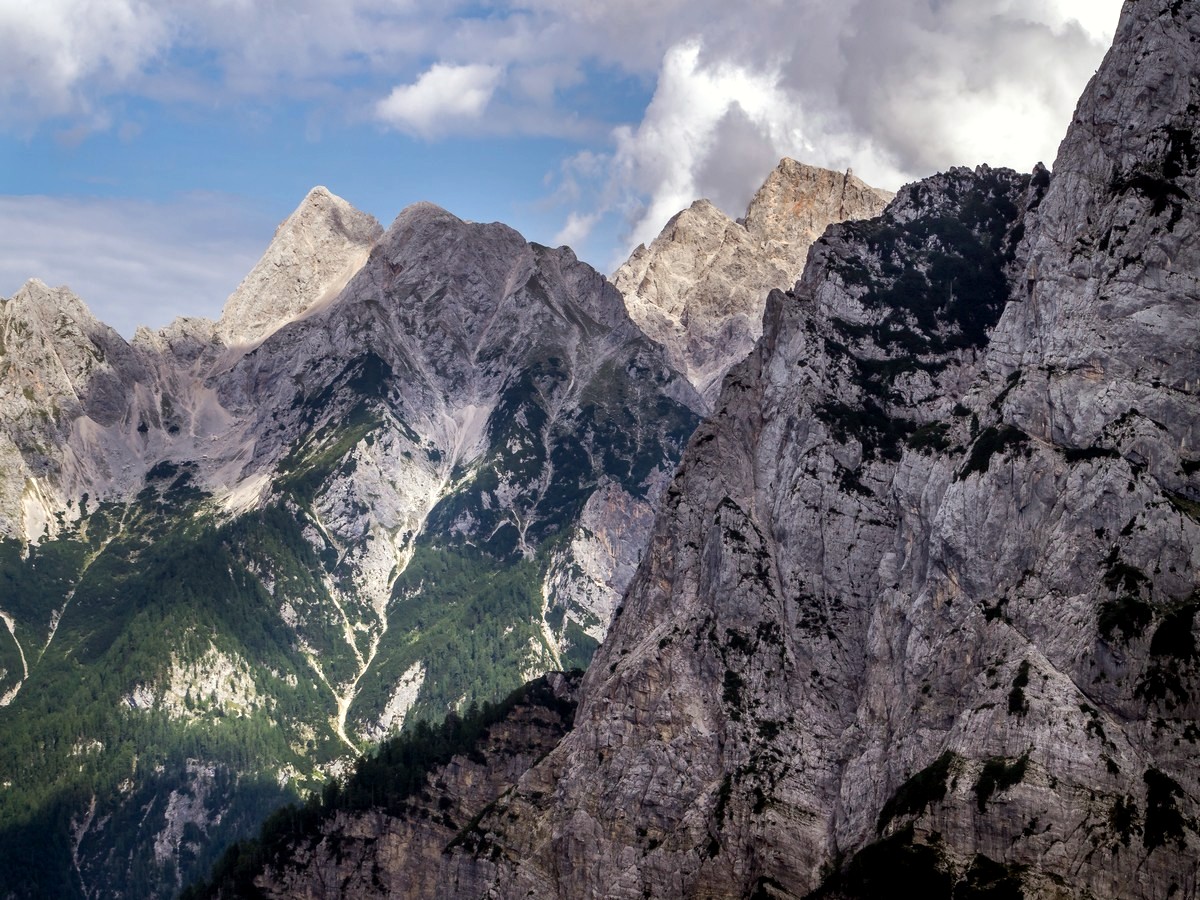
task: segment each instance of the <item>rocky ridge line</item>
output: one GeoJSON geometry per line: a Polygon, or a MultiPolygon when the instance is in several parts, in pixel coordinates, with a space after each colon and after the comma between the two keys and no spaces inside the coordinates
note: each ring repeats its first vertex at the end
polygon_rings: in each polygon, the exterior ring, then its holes
{"type": "MultiPolygon", "coordinates": [[[[726,380],[716,412],[698,431],[661,506],[650,546],[614,626],[585,679],[573,732],[473,823],[479,842],[394,861],[406,870],[497,897],[741,896],[855,898],[893,896],[897,883],[928,897],[1195,898],[1200,890],[1200,650],[1200,503],[1197,384],[1200,156],[1193,142],[1200,110],[1200,14],[1177,0],[1127,2],[1113,48],[1083,97],[1051,174],[958,169],[905,188],[881,220],[833,227],[818,243],[794,293],[770,295],[762,341],[726,380]]],[[[268,896],[338,896],[296,870],[261,874],[258,884],[268,896]]]]}
{"type": "Polygon", "coordinates": [[[745,357],[762,332],[762,317],[768,291],[793,285],[803,270],[809,247],[831,223],[877,216],[894,195],[868,186],[850,172],[839,173],[784,158],[751,199],[744,219],[734,221],[707,200],[699,200],[672,218],[648,248],[641,244],[611,278],[623,295],[630,315],[645,333],[667,348],[669,361],[687,376],[711,409],[728,368],[745,357]]]}

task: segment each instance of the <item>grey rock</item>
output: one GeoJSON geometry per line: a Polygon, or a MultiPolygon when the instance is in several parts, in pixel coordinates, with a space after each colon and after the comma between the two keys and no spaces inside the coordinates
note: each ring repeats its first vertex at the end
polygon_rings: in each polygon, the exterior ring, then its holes
{"type": "Polygon", "coordinates": [[[352,277],[362,266],[382,233],[382,228],[374,218],[353,208],[350,204],[320,186],[312,189],[294,213],[280,225],[264,256],[227,300],[217,327],[218,333],[228,345],[252,344],[309,310],[334,300],[352,277]]]}
{"type": "MultiPolygon", "coordinates": [[[[714,413],[698,430],[660,506],[651,541],[614,625],[585,679],[574,730],[478,819],[486,848],[445,847],[392,862],[410,871],[493,866],[487,897],[878,896],[924,883],[931,897],[969,889],[1042,897],[1196,897],[1200,888],[1200,654],[1196,650],[1200,579],[1196,382],[1198,341],[1196,84],[1200,81],[1200,14],[1177,0],[1127,2],[1113,48],[1082,99],[1052,174],[957,169],[905,188],[880,220],[832,227],[815,245],[795,291],[769,295],[761,341],[727,377],[714,413]]],[[[474,881],[452,897],[483,895],[474,881]]]]}
{"type": "Polygon", "coordinates": [[[876,216],[894,195],[868,186],[849,172],[841,173],[806,165],[784,158],[749,203],[745,218],[735,222],[706,200],[700,200],[671,219],[649,247],[641,245],[611,278],[623,295],[630,315],[647,335],[667,348],[670,363],[685,374],[705,399],[705,411],[711,410],[728,368],[745,357],[762,332],[762,317],[768,291],[791,286],[802,273],[809,248],[831,223],[876,216]]]}

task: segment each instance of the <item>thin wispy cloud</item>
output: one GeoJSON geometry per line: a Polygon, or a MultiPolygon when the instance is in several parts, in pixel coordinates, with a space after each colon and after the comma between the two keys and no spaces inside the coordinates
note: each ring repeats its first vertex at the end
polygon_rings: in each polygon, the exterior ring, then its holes
{"type": "Polygon", "coordinates": [[[214,195],[189,195],[164,204],[141,201],[35,196],[0,196],[0,232],[6,236],[0,259],[0,297],[10,297],[33,275],[52,286],[68,286],[82,298],[96,316],[129,338],[139,324],[159,328],[178,316],[218,316],[224,300],[256,262],[275,223],[233,198],[214,195]]]}

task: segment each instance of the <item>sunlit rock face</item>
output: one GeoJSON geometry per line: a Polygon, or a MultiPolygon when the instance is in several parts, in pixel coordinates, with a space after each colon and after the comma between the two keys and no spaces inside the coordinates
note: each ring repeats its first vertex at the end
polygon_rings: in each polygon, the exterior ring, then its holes
{"type": "Polygon", "coordinates": [[[333,300],[365,263],[384,230],[374,218],[353,208],[350,204],[321,187],[315,187],[306,197],[299,207],[279,228],[265,255],[228,299],[217,324],[217,331],[226,343],[231,345],[255,343],[303,313],[333,300]]]}
{"type": "Polygon", "coordinates": [[[849,172],[837,173],[784,158],[753,197],[743,220],[734,221],[706,200],[699,200],[673,218],[649,247],[639,246],[611,278],[624,297],[630,315],[646,334],[667,348],[671,363],[686,375],[712,409],[726,371],[746,356],[762,332],[762,316],[770,289],[790,287],[802,273],[809,248],[831,223],[876,217],[894,195],[868,186],[849,172]]]}

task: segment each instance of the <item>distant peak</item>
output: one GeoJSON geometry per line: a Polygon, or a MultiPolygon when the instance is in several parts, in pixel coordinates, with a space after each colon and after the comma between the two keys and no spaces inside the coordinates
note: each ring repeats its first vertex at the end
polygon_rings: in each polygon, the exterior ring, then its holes
{"type": "Polygon", "coordinates": [[[326,211],[336,209],[350,211],[358,215],[366,215],[358,211],[346,200],[332,192],[324,186],[318,185],[310,189],[294,213],[293,217],[301,213],[305,210],[315,210],[326,211]]]}
{"type": "Polygon", "coordinates": [[[669,231],[680,226],[701,226],[710,228],[732,223],[733,219],[725,213],[708,199],[700,199],[695,201],[688,207],[675,214],[668,222],[663,232],[669,231]]]}
{"type": "Polygon", "coordinates": [[[261,260],[227,301],[217,327],[222,339],[231,344],[249,344],[261,339],[340,290],[359,269],[382,234],[382,228],[373,217],[360,211],[321,185],[310,190],[298,207],[280,226],[261,260]]]}
{"type": "Polygon", "coordinates": [[[12,298],[13,301],[34,303],[39,309],[53,309],[57,311],[69,311],[76,316],[90,319],[94,318],[85,303],[67,286],[50,287],[40,279],[35,277],[27,280],[12,298]]]}
{"type": "Polygon", "coordinates": [[[823,232],[829,222],[874,217],[893,197],[894,193],[871,187],[854,175],[851,169],[841,172],[803,163],[788,157],[783,157],[748,204],[745,220],[748,231],[759,236],[810,243],[823,232]]]}
{"type": "Polygon", "coordinates": [[[465,224],[464,220],[436,204],[428,201],[417,201],[404,208],[397,217],[396,222],[435,221],[447,221],[458,224],[465,224]]]}
{"type": "Polygon", "coordinates": [[[695,201],[690,206],[684,213],[689,213],[693,215],[700,216],[710,219],[733,220],[728,215],[708,199],[703,198],[695,201]]]}

